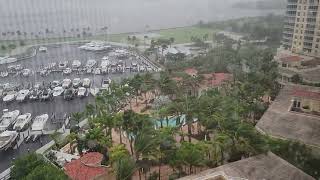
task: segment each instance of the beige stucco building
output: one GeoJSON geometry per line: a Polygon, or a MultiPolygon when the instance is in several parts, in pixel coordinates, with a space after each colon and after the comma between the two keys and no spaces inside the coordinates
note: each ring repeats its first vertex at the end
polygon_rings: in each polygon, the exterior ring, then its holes
{"type": "Polygon", "coordinates": [[[295,53],[300,53],[308,55],[320,57],[320,48],[319,50],[320,42],[320,15],[319,0],[288,0],[286,15],[286,19],[284,24],[283,39],[283,46],[288,49],[295,53]]]}
{"type": "Polygon", "coordinates": [[[293,106],[294,108],[298,108],[302,110],[307,112],[311,112],[320,113],[320,92],[311,91],[295,89],[292,94],[293,98],[293,106]]]}

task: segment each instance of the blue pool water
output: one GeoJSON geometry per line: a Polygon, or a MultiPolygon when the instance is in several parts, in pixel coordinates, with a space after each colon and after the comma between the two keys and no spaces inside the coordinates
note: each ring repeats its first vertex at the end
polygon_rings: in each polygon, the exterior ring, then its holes
{"type": "MultiPolygon", "coordinates": [[[[163,127],[175,127],[180,126],[184,124],[185,124],[185,117],[186,119],[185,115],[180,115],[182,116],[177,116],[169,117],[168,121],[168,125],[167,126],[167,122],[165,118],[162,120],[162,122],[163,127]],[[180,123],[178,122],[177,121],[178,118],[180,118],[180,123]]],[[[155,124],[156,128],[162,127],[161,126],[161,124],[160,120],[155,120],[155,124]]]]}

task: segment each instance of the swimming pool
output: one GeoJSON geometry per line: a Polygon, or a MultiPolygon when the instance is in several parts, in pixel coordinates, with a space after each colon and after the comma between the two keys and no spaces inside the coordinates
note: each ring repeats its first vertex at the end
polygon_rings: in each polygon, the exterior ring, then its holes
{"type": "MultiPolygon", "coordinates": [[[[182,116],[177,116],[169,117],[168,121],[168,125],[167,122],[166,118],[162,119],[162,123],[163,127],[178,127],[185,124],[186,120],[185,121],[186,116],[184,115],[180,115],[182,116]],[[179,119],[180,117],[180,121],[179,119]]],[[[160,119],[155,119],[155,124],[156,128],[157,128],[161,127],[161,123],[160,119]]]]}

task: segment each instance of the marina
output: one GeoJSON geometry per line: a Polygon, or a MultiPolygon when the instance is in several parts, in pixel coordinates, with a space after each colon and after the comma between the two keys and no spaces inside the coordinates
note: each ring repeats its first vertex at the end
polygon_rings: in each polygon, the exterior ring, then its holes
{"type": "Polygon", "coordinates": [[[1,141],[0,162],[1,160],[0,172],[9,167],[11,160],[17,155],[28,152],[33,151],[43,145],[49,139],[47,134],[51,134],[57,130],[63,130],[67,125],[70,115],[74,112],[84,111],[85,106],[89,103],[94,103],[94,97],[103,89],[107,89],[112,80],[118,82],[135,74],[141,72],[156,72],[161,70],[146,58],[124,48],[116,46],[107,48],[102,50],[82,49],[86,46],[90,46],[90,44],[65,44],[61,45],[52,45],[37,47],[37,54],[31,58],[7,64],[0,64],[0,109],[4,110],[0,121],[1,141]]]}

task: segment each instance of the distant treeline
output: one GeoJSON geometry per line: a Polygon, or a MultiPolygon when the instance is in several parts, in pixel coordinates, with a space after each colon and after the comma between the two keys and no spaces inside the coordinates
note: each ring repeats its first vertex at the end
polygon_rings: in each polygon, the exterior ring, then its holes
{"type": "Polygon", "coordinates": [[[269,42],[278,43],[280,43],[282,36],[284,17],[270,14],[270,15],[266,16],[252,17],[248,17],[236,19],[229,20],[225,21],[208,23],[199,23],[198,25],[201,27],[217,29],[233,32],[238,33],[243,35],[250,40],[260,40],[266,38],[264,37],[268,37],[269,42]]]}
{"type": "Polygon", "coordinates": [[[233,6],[234,8],[249,9],[259,9],[263,10],[270,9],[284,9],[286,6],[287,1],[285,0],[260,0],[256,2],[250,2],[248,1],[235,3],[233,6]]]}

